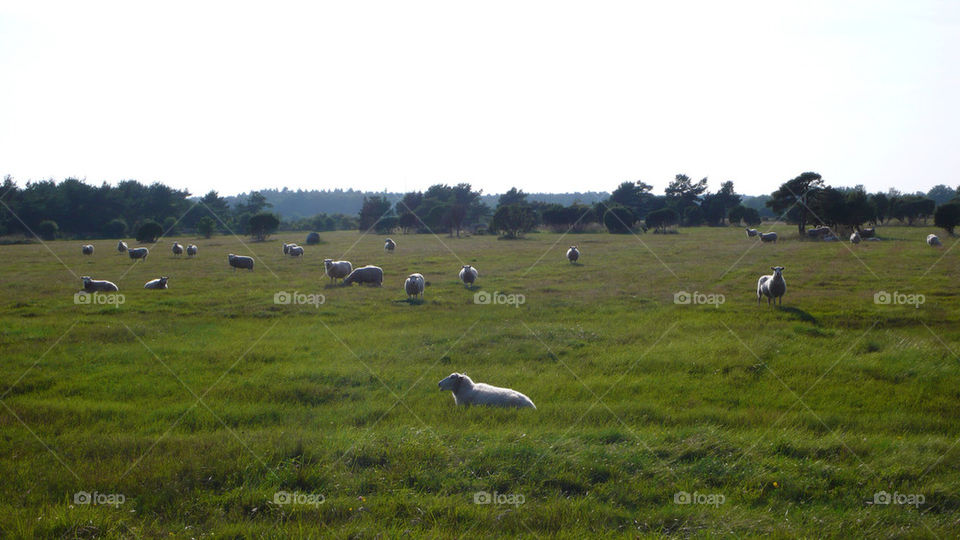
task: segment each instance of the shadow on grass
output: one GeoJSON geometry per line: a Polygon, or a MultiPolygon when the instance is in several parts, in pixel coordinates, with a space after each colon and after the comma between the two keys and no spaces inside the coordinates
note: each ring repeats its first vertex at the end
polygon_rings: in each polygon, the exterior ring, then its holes
{"type": "Polygon", "coordinates": [[[807,312],[797,308],[793,307],[786,307],[778,306],[778,309],[789,314],[798,319],[805,322],[809,322],[814,324],[818,324],[816,318],[807,312]]]}
{"type": "Polygon", "coordinates": [[[415,305],[421,305],[426,304],[425,299],[419,298],[406,298],[408,299],[395,300],[394,303],[403,304],[407,304],[412,306],[415,305]]]}

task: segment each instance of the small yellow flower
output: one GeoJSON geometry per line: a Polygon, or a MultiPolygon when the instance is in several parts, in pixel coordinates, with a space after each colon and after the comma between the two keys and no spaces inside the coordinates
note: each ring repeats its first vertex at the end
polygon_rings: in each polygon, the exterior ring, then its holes
{"type": "Polygon", "coordinates": [[[773,483],[773,487],[778,488],[776,487],[780,487],[779,486],[778,482],[774,481],[773,483]]]}

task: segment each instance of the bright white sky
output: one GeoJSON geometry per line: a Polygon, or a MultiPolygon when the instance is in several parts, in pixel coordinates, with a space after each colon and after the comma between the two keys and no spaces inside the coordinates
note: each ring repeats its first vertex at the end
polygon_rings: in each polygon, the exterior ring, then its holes
{"type": "Polygon", "coordinates": [[[199,194],[214,188],[224,195],[268,187],[331,188],[402,191],[464,181],[493,194],[517,186],[528,192],[611,191],[624,180],[644,180],[660,192],[677,172],[710,179],[711,190],[729,178],[743,194],[767,193],[804,170],[817,171],[832,185],[865,184],[869,190],[925,190],[938,183],[960,185],[960,1],[652,1],[320,2],[0,2],[0,175],[11,174],[18,182],[75,176],[94,184],[131,178],[146,182],[158,181],[199,194]]]}

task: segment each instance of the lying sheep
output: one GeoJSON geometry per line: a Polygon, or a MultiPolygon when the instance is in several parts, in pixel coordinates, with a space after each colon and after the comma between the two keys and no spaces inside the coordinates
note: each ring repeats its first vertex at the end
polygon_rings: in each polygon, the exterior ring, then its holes
{"type": "Polygon", "coordinates": [[[293,257],[302,257],[304,253],[304,248],[300,246],[296,245],[291,245],[288,250],[288,254],[293,257]]]}
{"type": "Polygon", "coordinates": [[[144,285],[144,289],[168,289],[167,283],[168,277],[160,277],[160,278],[152,280],[148,282],[144,285]]]}
{"type": "Polygon", "coordinates": [[[942,245],[940,240],[938,236],[934,234],[929,234],[926,239],[927,244],[932,247],[940,246],[942,245]]]}
{"type": "Polygon", "coordinates": [[[766,296],[768,300],[768,306],[772,300],[775,305],[778,297],[780,301],[780,305],[782,305],[782,298],[786,290],[786,284],[781,272],[785,269],[781,266],[771,267],[775,274],[761,276],[758,281],[757,288],[757,300],[759,305],[762,297],[766,296]]]}
{"type": "Polygon", "coordinates": [[[334,261],[331,259],[325,259],[324,264],[326,275],[333,281],[346,278],[353,270],[352,264],[348,261],[334,261]]]}
{"type": "Polygon", "coordinates": [[[82,245],[82,254],[85,255],[93,255],[94,251],[94,247],[91,243],[86,245],[82,245]]]}
{"type": "Polygon", "coordinates": [[[580,256],[580,253],[577,246],[571,246],[566,253],[566,256],[570,263],[574,263],[577,262],[580,256]]]}
{"type": "Polygon", "coordinates": [[[822,237],[822,241],[830,242],[839,241],[838,237],[832,234],[827,234],[822,237]]]}
{"type": "Polygon", "coordinates": [[[850,236],[850,242],[854,244],[859,244],[861,240],[861,236],[860,236],[859,232],[855,231],[850,236]]]}
{"type": "Polygon", "coordinates": [[[228,254],[228,262],[231,267],[233,267],[234,271],[239,268],[244,269],[242,268],[248,269],[252,272],[254,265],[254,260],[252,257],[233,255],[235,254],[228,254]]]}
{"type": "Polygon", "coordinates": [[[474,383],[466,374],[453,373],[438,383],[440,391],[451,391],[456,404],[465,406],[474,405],[481,405],[524,408],[528,407],[536,410],[536,407],[530,398],[523,394],[512,389],[493,386],[482,383],[474,383]]]}
{"type": "Polygon", "coordinates": [[[422,299],[425,287],[425,280],[422,274],[414,273],[407,278],[404,284],[404,288],[409,300],[410,297],[419,297],[422,299]]]}
{"type": "Polygon", "coordinates": [[[87,292],[114,292],[118,291],[118,286],[109,281],[103,280],[95,280],[88,276],[82,276],[81,279],[83,283],[83,290],[87,292]]]}
{"type": "Polygon", "coordinates": [[[809,238],[815,238],[813,239],[824,237],[830,233],[830,228],[825,226],[821,226],[813,228],[807,230],[806,233],[809,238]]]}
{"type": "Polygon", "coordinates": [[[188,257],[192,257],[197,255],[198,251],[198,247],[195,245],[191,244],[187,246],[186,251],[188,257]]]}
{"type": "Polygon", "coordinates": [[[182,255],[184,251],[183,246],[176,242],[174,242],[172,246],[172,252],[174,256],[178,256],[182,255]]]}
{"type": "Polygon", "coordinates": [[[396,248],[396,244],[392,239],[388,238],[387,237],[384,247],[385,251],[392,253],[395,249],[396,248]]]}
{"type": "Polygon", "coordinates": [[[748,237],[755,237],[759,235],[760,234],[758,230],[750,228],[746,228],[746,233],[748,237]]]}
{"type": "Polygon", "coordinates": [[[132,248],[128,249],[128,254],[131,259],[141,259],[145,261],[149,254],[149,250],[145,246],[140,248],[132,248]]]}
{"type": "Polygon", "coordinates": [[[118,241],[117,250],[120,254],[127,252],[128,248],[128,246],[125,242],[121,241],[118,241]]]}
{"type": "Polygon", "coordinates": [[[863,228],[860,232],[862,238],[866,239],[869,238],[874,238],[876,235],[875,228],[863,228]]]}
{"type": "Polygon", "coordinates": [[[760,233],[760,239],[764,242],[776,242],[778,237],[776,232],[768,232],[766,233],[760,233]]]}
{"type": "Polygon", "coordinates": [[[477,269],[469,265],[464,265],[459,273],[459,278],[466,286],[470,286],[475,282],[479,275],[477,269]]]}
{"type": "Polygon", "coordinates": [[[370,265],[354,269],[343,281],[343,285],[348,286],[354,283],[362,284],[367,283],[374,284],[377,286],[382,286],[383,278],[383,272],[381,268],[376,266],[370,265]]]}

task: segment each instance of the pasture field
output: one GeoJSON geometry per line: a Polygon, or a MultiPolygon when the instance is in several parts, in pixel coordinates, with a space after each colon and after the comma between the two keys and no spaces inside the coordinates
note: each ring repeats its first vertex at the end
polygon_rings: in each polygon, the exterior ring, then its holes
{"type": "Polygon", "coordinates": [[[140,264],[114,252],[115,241],[97,241],[94,257],[80,255],[80,240],[0,247],[0,537],[200,538],[205,537],[434,538],[797,537],[956,537],[960,532],[960,324],[960,250],[930,248],[923,239],[933,228],[879,227],[882,241],[851,244],[800,241],[793,226],[782,225],[780,243],[760,245],[738,228],[688,228],[675,235],[533,234],[522,240],[397,235],[397,253],[383,253],[383,236],[344,232],[322,234],[324,244],[307,247],[303,261],[281,256],[281,240],[303,242],[305,234],[281,233],[260,244],[227,236],[177,239],[200,246],[198,259],[173,259],[167,237],[140,264]],[[458,408],[436,382],[454,371],[530,395],[538,410],[458,408]],[[384,267],[384,288],[329,286],[321,265],[325,257],[384,267]],[[82,274],[115,281],[124,297],[122,305],[74,303],[82,274]],[[756,305],[756,278],[781,264],[788,289],[782,309],[756,305]],[[428,280],[424,303],[407,302],[401,284],[414,271],[428,280]],[[226,253],[251,254],[259,257],[255,272],[230,271],[226,253]],[[471,291],[456,281],[461,264],[474,264],[481,276],[471,291]],[[167,291],[143,290],[145,281],[170,275],[167,291]],[[323,304],[274,303],[286,293],[305,301],[323,294],[323,304]],[[582,250],[581,264],[569,265],[563,254],[574,243],[582,250]]]}

